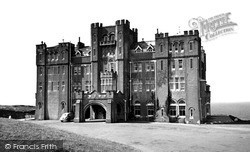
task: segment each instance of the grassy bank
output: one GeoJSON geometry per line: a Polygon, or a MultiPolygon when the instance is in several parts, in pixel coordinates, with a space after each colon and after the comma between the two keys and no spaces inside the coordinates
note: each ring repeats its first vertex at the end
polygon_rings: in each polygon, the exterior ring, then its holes
{"type": "Polygon", "coordinates": [[[11,119],[0,118],[0,139],[3,140],[63,140],[63,146],[65,151],[120,151],[136,151],[133,148],[128,146],[117,143],[104,140],[97,139],[81,136],[71,133],[39,125],[11,119]]]}

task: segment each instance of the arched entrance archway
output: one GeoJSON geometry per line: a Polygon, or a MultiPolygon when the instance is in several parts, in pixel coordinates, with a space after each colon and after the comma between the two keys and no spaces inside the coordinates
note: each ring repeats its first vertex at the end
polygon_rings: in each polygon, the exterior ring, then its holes
{"type": "Polygon", "coordinates": [[[84,115],[85,121],[105,121],[106,119],[106,107],[105,107],[101,104],[95,103],[91,103],[93,104],[86,105],[84,109],[84,115]]]}

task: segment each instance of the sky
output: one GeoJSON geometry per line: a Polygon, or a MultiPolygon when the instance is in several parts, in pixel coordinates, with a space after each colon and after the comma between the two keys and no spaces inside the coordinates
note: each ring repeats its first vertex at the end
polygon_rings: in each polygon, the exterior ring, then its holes
{"type": "Polygon", "coordinates": [[[0,1],[0,41],[1,45],[0,50],[0,66],[1,70],[0,79],[0,105],[12,105],[16,104],[29,105],[35,105],[36,81],[36,50],[35,46],[43,41],[49,46],[53,46],[64,40],[76,44],[79,36],[86,45],[90,45],[90,24],[97,22],[103,23],[103,26],[114,25],[116,20],[123,19],[129,19],[131,27],[138,28],[139,40],[153,40],[158,27],[159,32],[167,32],[171,35],[176,35],[179,31],[190,30],[188,23],[190,19],[199,17],[208,18],[224,13],[231,13],[230,20],[237,24],[234,33],[222,36],[210,41],[202,43],[207,55],[207,82],[211,87],[211,103],[226,102],[250,102],[250,67],[250,52],[248,46],[250,24],[248,15],[250,11],[248,7],[247,1],[225,1],[211,0],[207,1],[193,0],[181,0],[177,1],[157,0],[96,0],[21,0],[0,1]]]}

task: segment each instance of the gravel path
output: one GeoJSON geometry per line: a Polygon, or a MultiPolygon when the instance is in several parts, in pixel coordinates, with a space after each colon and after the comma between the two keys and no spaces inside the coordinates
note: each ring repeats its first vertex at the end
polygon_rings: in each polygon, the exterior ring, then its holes
{"type": "Polygon", "coordinates": [[[128,145],[134,147],[143,151],[183,151],[187,152],[191,151],[195,151],[199,152],[204,151],[217,151],[236,152],[234,151],[243,152],[250,152],[250,125],[200,125],[182,124],[160,123],[115,123],[109,124],[104,122],[80,123],[75,123],[71,122],[67,123],[62,123],[58,121],[52,120],[47,120],[45,121],[28,121],[30,122],[71,132],[84,136],[92,137],[97,138],[104,139],[128,145]]]}

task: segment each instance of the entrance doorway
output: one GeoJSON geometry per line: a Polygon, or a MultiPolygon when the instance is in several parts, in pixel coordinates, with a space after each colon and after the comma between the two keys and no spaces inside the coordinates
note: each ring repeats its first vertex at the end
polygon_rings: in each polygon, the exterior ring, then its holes
{"type": "Polygon", "coordinates": [[[85,121],[105,121],[106,119],[106,111],[101,105],[93,104],[95,105],[90,105],[85,111],[85,121]]]}

